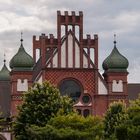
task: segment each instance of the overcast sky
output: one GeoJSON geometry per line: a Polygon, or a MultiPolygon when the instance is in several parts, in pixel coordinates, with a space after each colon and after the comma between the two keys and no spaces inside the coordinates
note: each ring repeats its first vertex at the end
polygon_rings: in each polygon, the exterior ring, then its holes
{"type": "Polygon", "coordinates": [[[10,60],[17,51],[20,45],[20,32],[23,31],[24,46],[27,52],[29,52],[32,56],[32,36],[34,35],[38,36],[42,33],[48,34],[53,33],[56,37],[56,13],[59,9],[63,14],[63,11],[76,11],[77,14],[79,11],[83,11],[84,17],[84,34],[91,34],[91,36],[98,33],[99,39],[99,61],[100,71],[103,72],[102,67],[102,63],[105,58],[109,55],[113,48],[113,38],[114,32],[117,36],[117,47],[122,55],[128,58],[129,62],[129,74],[128,78],[129,82],[140,83],[140,0],[57,0],[0,0],[0,68],[3,64],[4,53],[6,54],[7,64],[8,66],[10,60]]]}

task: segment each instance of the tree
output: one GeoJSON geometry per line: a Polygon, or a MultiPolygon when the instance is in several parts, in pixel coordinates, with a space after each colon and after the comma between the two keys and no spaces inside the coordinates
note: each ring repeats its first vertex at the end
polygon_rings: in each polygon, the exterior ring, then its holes
{"type": "Polygon", "coordinates": [[[139,140],[140,138],[140,95],[139,98],[133,101],[131,101],[126,113],[128,117],[127,118],[126,120],[121,122],[121,124],[117,126],[116,131],[116,136],[118,139],[119,140],[139,140]]]}
{"type": "Polygon", "coordinates": [[[127,112],[129,117],[127,131],[128,129],[128,139],[131,140],[131,139],[135,140],[139,140],[140,138],[140,95],[139,98],[133,101],[131,101],[130,105],[127,112]]]}
{"type": "Polygon", "coordinates": [[[127,119],[126,108],[124,103],[120,102],[116,102],[112,103],[109,107],[109,108],[106,113],[105,116],[104,120],[104,124],[105,138],[115,139],[114,135],[115,136],[116,127],[120,125],[118,124],[120,124],[127,119]]]}
{"type": "Polygon", "coordinates": [[[19,112],[17,117],[14,123],[13,128],[15,136],[18,139],[26,140],[29,138],[27,133],[27,129],[32,125],[35,125],[41,127],[45,126],[51,118],[55,116],[60,109],[64,110],[63,111],[65,115],[66,114],[73,111],[73,105],[72,101],[69,97],[65,96],[61,96],[59,90],[48,82],[44,82],[42,85],[37,83],[38,84],[35,84],[33,88],[29,89],[29,91],[25,93],[24,100],[23,98],[23,103],[19,108],[19,112]]]}
{"type": "Polygon", "coordinates": [[[69,113],[71,114],[63,115],[59,114],[59,115],[51,119],[45,127],[43,127],[33,126],[28,129],[28,131],[31,135],[30,139],[33,140],[37,139],[38,140],[77,140],[99,140],[103,139],[103,125],[102,121],[99,117],[95,117],[91,116],[85,118],[75,113],[69,113]]]}

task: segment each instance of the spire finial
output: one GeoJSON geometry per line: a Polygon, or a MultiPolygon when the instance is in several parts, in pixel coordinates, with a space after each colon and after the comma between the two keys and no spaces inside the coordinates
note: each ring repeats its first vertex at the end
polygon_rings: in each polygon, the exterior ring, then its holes
{"type": "Polygon", "coordinates": [[[4,52],[4,60],[3,61],[5,65],[6,62],[6,56],[4,52]]]}
{"type": "Polygon", "coordinates": [[[22,45],[23,39],[23,32],[21,30],[21,39],[20,40],[22,45]]]}
{"type": "Polygon", "coordinates": [[[116,34],[114,34],[114,45],[116,48],[116,42],[117,44],[116,39],[116,34]]]}

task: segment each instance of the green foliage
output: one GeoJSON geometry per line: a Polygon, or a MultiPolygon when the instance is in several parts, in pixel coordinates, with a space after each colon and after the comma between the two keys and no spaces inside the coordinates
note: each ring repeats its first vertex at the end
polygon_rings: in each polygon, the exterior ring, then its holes
{"type": "Polygon", "coordinates": [[[50,119],[56,115],[60,109],[63,110],[63,113],[66,114],[73,111],[73,105],[72,101],[69,97],[63,96],[60,95],[59,90],[47,82],[46,82],[41,85],[39,84],[35,84],[33,88],[29,89],[29,91],[25,93],[25,95],[23,103],[19,108],[19,113],[13,126],[15,135],[18,140],[22,139],[22,140],[26,139],[27,140],[28,135],[26,130],[32,125],[36,125],[40,127],[42,127],[46,125],[50,119]]]}
{"type": "Polygon", "coordinates": [[[28,131],[31,135],[31,140],[36,140],[34,139],[41,140],[79,140],[102,140],[103,138],[103,125],[101,119],[98,117],[88,116],[90,117],[85,118],[75,113],[70,113],[72,114],[64,115],[59,115],[56,117],[51,119],[45,127],[32,126],[28,131]]]}
{"type": "Polygon", "coordinates": [[[46,81],[43,85],[37,84],[25,94],[23,105],[19,107],[19,113],[14,124],[14,131],[17,140],[139,140],[140,138],[140,97],[136,100],[131,102],[127,110],[124,103],[118,102],[112,103],[107,111],[103,120],[98,117],[88,116],[90,117],[85,118],[73,112],[73,104],[71,99],[65,96],[60,96],[58,89],[51,85],[46,81]]]}
{"type": "Polygon", "coordinates": [[[140,116],[140,95],[139,98],[133,101],[130,101],[130,105],[127,112],[128,112],[129,118],[132,119],[137,116],[140,116]]]}
{"type": "Polygon", "coordinates": [[[126,120],[121,122],[121,125],[118,125],[116,129],[116,136],[118,139],[119,140],[139,140],[140,138],[140,96],[139,98],[135,100],[130,102],[130,106],[128,108],[126,113],[128,117],[127,118],[126,120]]]}
{"type": "Polygon", "coordinates": [[[1,132],[4,128],[3,124],[5,121],[5,120],[2,116],[2,114],[4,113],[0,112],[0,130],[1,132]]]}
{"type": "Polygon", "coordinates": [[[105,137],[111,139],[115,139],[114,137],[115,135],[116,127],[121,124],[121,122],[126,120],[128,116],[127,116],[126,112],[126,108],[124,103],[120,102],[115,102],[111,104],[105,115],[104,121],[104,125],[105,137]]]}
{"type": "Polygon", "coordinates": [[[3,112],[0,112],[0,132],[7,130],[10,130],[10,124],[11,126],[10,118],[4,118],[3,112]]]}
{"type": "Polygon", "coordinates": [[[120,123],[117,127],[116,125],[116,131],[114,135],[116,135],[117,139],[120,140],[127,140],[127,134],[128,136],[127,132],[127,128],[126,125],[125,125],[121,123],[121,125],[120,123]]]}

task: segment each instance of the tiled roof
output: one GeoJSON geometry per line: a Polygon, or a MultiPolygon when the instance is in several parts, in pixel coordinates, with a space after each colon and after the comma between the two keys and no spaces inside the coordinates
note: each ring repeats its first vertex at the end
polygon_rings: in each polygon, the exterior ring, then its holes
{"type": "Polygon", "coordinates": [[[140,93],[140,83],[129,83],[128,86],[128,98],[129,100],[133,100],[137,98],[138,98],[138,96],[140,93]]]}

